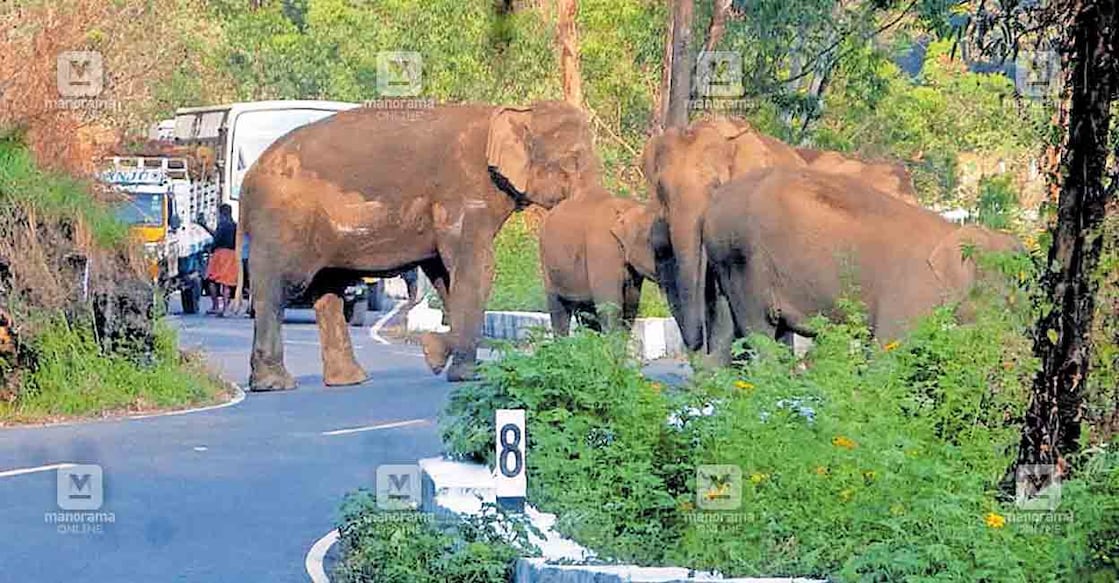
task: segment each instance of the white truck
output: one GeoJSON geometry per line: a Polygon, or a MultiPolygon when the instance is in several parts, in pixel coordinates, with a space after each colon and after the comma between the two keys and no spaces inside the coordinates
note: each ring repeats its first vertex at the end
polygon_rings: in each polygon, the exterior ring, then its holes
{"type": "MultiPolygon", "coordinates": [[[[239,216],[240,193],[244,177],[252,165],[268,146],[293,129],[319,120],[338,112],[358,107],[356,103],[310,100],[264,101],[178,109],[173,120],[162,121],[153,128],[152,139],[166,144],[170,149],[190,152],[198,167],[193,173],[197,178],[186,188],[195,194],[187,198],[188,204],[179,204],[176,222],[168,219],[168,225],[177,224],[179,229],[169,229],[173,234],[181,229],[190,229],[199,218],[211,229],[216,228],[218,206],[223,203],[231,204],[234,218],[239,216]]],[[[361,324],[366,313],[371,280],[361,280],[346,290],[345,311],[351,324],[361,324]]],[[[179,284],[184,293],[184,311],[190,313],[197,309],[193,287],[189,290],[179,284]]],[[[306,305],[306,298],[290,298],[289,305],[306,305]]],[[[191,273],[205,274],[204,264],[191,273]]],[[[183,280],[180,274],[175,281],[183,280]]]]}

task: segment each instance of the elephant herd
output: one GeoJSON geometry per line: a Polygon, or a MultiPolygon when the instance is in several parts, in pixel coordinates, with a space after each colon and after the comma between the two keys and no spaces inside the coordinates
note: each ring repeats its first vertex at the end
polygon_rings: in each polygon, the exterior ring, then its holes
{"type": "Polygon", "coordinates": [[[354,356],[342,310],[342,290],[359,275],[392,275],[418,266],[430,280],[449,315],[449,332],[424,334],[421,341],[428,366],[453,382],[473,378],[482,320],[494,273],[493,239],[511,213],[531,203],[549,209],[540,230],[540,257],[554,331],[565,335],[573,315],[587,314],[592,327],[627,326],[636,316],[642,281],[652,279],[663,289],[687,347],[721,357],[735,337],[755,332],[775,336],[789,330],[807,334],[806,320],[818,313],[831,314],[849,273],[856,281],[878,338],[897,338],[912,320],[941,302],[960,299],[975,277],[975,264],[960,253],[964,242],[991,249],[1017,248],[1015,239],[974,227],[959,227],[918,206],[907,173],[892,164],[860,162],[835,153],[794,149],[733,119],[712,119],[665,131],[648,142],[641,162],[650,187],[649,203],[614,197],[601,185],[602,171],[585,113],[563,102],[540,102],[528,107],[438,106],[406,118],[372,107],[346,111],[290,132],[267,149],[246,175],[241,197],[241,229],[252,238],[254,330],[250,386],[257,391],[291,389],[297,384],[284,366],[280,330],[285,297],[300,292],[313,297],[322,346],[324,382],[328,385],[356,384],[367,378],[354,356]]]}

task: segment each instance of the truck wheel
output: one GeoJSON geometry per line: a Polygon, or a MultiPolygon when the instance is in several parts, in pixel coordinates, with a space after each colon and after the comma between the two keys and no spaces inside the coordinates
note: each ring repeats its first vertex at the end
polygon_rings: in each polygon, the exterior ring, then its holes
{"type": "Polygon", "coordinates": [[[181,293],[181,299],[182,309],[184,314],[198,314],[199,306],[202,290],[200,281],[196,279],[190,279],[183,287],[181,293]]]}
{"type": "Polygon", "coordinates": [[[368,310],[368,305],[365,298],[355,298],[357,299],[347,301],[343,307],[345,317],[350,326],[360,327],[364,325],[365,321],[365,316],[368,310]]]}

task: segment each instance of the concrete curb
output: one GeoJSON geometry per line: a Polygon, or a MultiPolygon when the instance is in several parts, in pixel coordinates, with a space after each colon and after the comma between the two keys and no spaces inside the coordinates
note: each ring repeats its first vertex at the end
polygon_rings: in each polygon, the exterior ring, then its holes
{"type": "MultiPolygon", "coordinates": [[[[637,318],[632,331],[632,344],[638,356],[645,361],[668,357],[680,356],[686,354],[679,329],[673,318],[637,318]]],[[[542,312],[502,311],[487,311],[483,317],[483,337],[513,341],[525,340],[532,328],[551,329],[550,315],[542,312]]],[[[443,311],[429,307],[426,299],[409,311],[406,317],[407,332],[445,332],[448,328],[442,324],[443,311]]]]}
{"type": "MultiPolygon", "coordinates": [[[[554,530],[556,516],[541,512],[527,505],[525,514],[542,533],[544,538],[532,536],[531,541],[542,550],[543,558],[520,558],[515,566],[513,583],[621,583],[638,582],[661,583],[677,582],[772,583],[823,583],[811,579],[791,578],[723,578],[717,574],[676,567],[640,567],[632,565],[582,565],[569,563],[593,561],[595,557],[593,552],[565,538],[554,530]]],[[[483,465],[450,461],[442,458],[419,459],[423,484],[421,509],[443,517],[478,513],[484,503],[495,501],[495,486],[491,470],[483,465]]]]}

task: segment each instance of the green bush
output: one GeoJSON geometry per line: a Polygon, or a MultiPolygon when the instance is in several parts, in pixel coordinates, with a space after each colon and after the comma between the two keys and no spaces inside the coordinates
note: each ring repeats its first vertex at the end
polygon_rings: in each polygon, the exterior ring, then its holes
{"type": "Polygon", "coordinates": [[[523,213],[517,213],[505,223],[494,242],[495,272],[492,290],[487,309],[505,311],[546,311],[547,308],[539,259],[539,248],[538,237],[523,213]]]}
{"type": "Polygon", "coordinates": [[[441,423],[450,453],[490,462],[493,410],[501,406],[527,409],[529,498],[543,510],[559,514],[559,529],[607,558],[708,569],[734,576],[790,575],[853,580],[1071,580],[1081,576],[1114,577],[1115,490],[1119,459],[1114,453],[1088,455],[1086,469],[1064,484],[1063,501],[1053,521],[1039,524],[998,494],[998,484],[1014,459],[1034,361],[1024,331],[1032,315],[1021,290],[993,299],[984,289],[1005,291],[1005,281],[980,288],[976,322],[961,326],[947,307],[926,318],[906,339],[881,346],[871,340],[861,312],[849,306],[846,321],[819,324],[815,345],[802,360],[775,342],[756,337],[739,346],[750,358],[742,365],[698,375],[684,391],[667,389],[644,378],[621,337],[585,333],[562,339],[537,339],[530,354],[512,353],[483,367],[483,383],[453,392],[441,423]],[[742,507],[731,511],[704,510],[695,477],[700,464],[734,464],[742,468],[742,507]]]}
{"type": "Polygon", "coordinates": [[[515,561],[518,557],[539,554],[527,541],[529,529],[526,523],[487,504],[479,516],[456,519],[437,520],[434,515],[411,511],[388,511],[377,508],[372,494],[365,490],[348,495],[343,506],[343,515],[339,529],[342,558],[332,574],[332,580],[343,582],[412,583],[464,583],[505,582],[510,580],[515,561]],[[501,532],[513,533],[508,543],[501,532]]]}
{"type": "Polygon", "coordinates": [[[155,348],[151,364],[143,365],[121,355],[104,353],[94,338],[92,324],[72,323],[59,316],[37,327],[40,331],[30,341],[32,368],[23,377],[23,388],[14,402],[0,402],[0,422],[26,422],[69,416],[101,415],[116,411],[141,411],[217,402],[226,389],[208,375],[200,361],[184,360],[179,356],[175,331],[161,321],[156,327],[155,348]]]}

